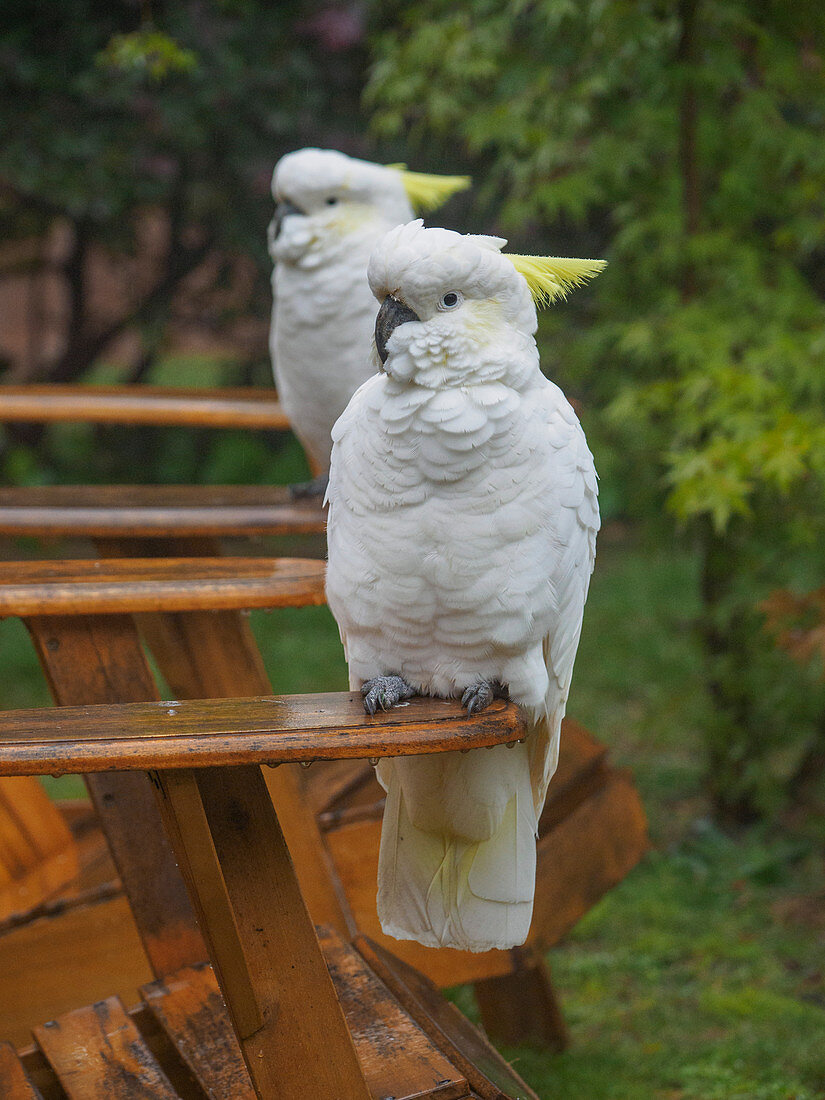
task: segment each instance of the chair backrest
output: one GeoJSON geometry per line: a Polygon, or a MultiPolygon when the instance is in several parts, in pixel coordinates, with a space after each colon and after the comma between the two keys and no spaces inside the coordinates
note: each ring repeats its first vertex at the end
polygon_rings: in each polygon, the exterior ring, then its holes
{"type": "Polygon", "coordinates": [[[0,385],[0,420],[10,422],[40,423],[77,422],[166,426],[288,430],[289,422],[280,405],[273,389],[257,388],[195,388],[161,387],[139,384],[112,386],[34,384],[20,386],[0,385]]]}
{"type": "MultiPolygon", "coordinates": [[[[469,719],[459,706],[429,699],[376,721],[365,716],[358,698],[345,694],[336,697],[159,704],[155,701],[102,711],[86,706],[8,716],[0,723],[1,773],[41,772],[61,765],[74,768],[83,760],[104,779],[112,768],[130,769],[121,775],[149,774],[175,860],[185,879],[252,1080],[260,1097],[367,1099],[370,1095],[348,1026],[308,913],[259,763],[266,757],[276,764],[302,756],[376,755],[475,747],[515,740],[524,734],[524,720],[511,705],[499,703],[484,717],[469,719]]],[[[127,615],[28,617],[28,622],[54,686],[80,651],[90,640],[101,655],[116,656],[117,675],[105,690],[116,691],[133,680],[132,694],[148,695],[145,663],[134,626],[127,615]]],[[[137,832],[130,812],[116,790],[112,817],[137,832]]],[[[369,1038],[367,1002],[353,989],[350,1012],[361,1015],[369,1038]]],[[[148,929],[148,942],[164,942],[159,919],[148,929]]],[[[456,1081],[456,1096],[469,1096],[465,1081],[456,1081]]],[[[140,877],[155,877],[158,868],[144,866],[140,877]]],[[[434,1090],[419,1095],[437,1095],[438,1073],[432,1079],[434,1090]]],[[[41,1048],[57,1036],[41,1035],[41,1048]]],[[[93,678],[107,662],[93,665],[93,678]]],[[[190,923],[179,909],[178,922],[190,923]]]]}

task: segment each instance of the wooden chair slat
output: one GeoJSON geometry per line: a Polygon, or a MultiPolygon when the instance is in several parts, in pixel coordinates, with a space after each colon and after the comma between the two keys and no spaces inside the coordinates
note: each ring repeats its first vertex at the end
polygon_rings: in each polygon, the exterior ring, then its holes
{"type": "Polygon", "coordinates": [[[141,991],[148,1008],[157,1020],[208,1096],[238,1100],[255,1100],[255,1094],[213,970],[208,964],[195,968],[188,968],[143,987],[141,991]]]}
{"type": "Polygon", "coordinates": [[[0,922],[15,913],[30,909],[44,901],[75,878],[79,869],[78,854],[70,831],[62,815],[36,779],[26,777],[0,778],[0,922]]]}
{"type": "Polygon", "coordinates": [[[5,1100],[42,1100],[42,1095],[31,1082],[14,1050],[8,1043],[0,1042],[0,1096],[5,1100]]]}
{"type": "Polygon", "coordinates": [[[57,486],[0,488],[0,536],[146,538],[186,534],[205,537],[266,535],[273,536],[324,533],[327,514],[319,499],[291,500],[285,488],[265,486],[155,486],[110,485],[106,486],[57,486]]]}
{"type": "Polygon", "coordinates": [[[321,944],[372,1095],[381,1098],[389,1096],[402,1100],[422,1095],[440,1100],[454,1100],[468,1096],[469,1086],[464,1074],[451,1064],[403,1009],[354,948],[329,929],[319,929],[321,944]]]}
{"type": "Polygon", "coordinates": [[[361,934],[354,940],[354,946],[370,968],[389,989],[405,1010],[426,1032],[431,1040],[466,1077],[476,1094],[484,1100],[506,1100],[510,1097],[517,1097],[521,1100],[540,1100],[537,1096],[487,1040],[454,1005],[444,1000],[436,986],[419,972],[361,934]]]}
{"type": "Polygon", "coordinates": [[[115,559],[39,562],[29,561],[5,563],[0,580],[0,616],[73,615],[144,612],[266,608],[323,604],[325,563],[314,559],[236,559],[195,557],[167,559],[115,559]]]}
{"type": "Polygon", "coordinates": [[[289,422],[272,389],[247,387],[206,389],[150,386],[142,384],[110,386],[44,384],[0,386],[0,420],[44,423],[53,422],[85,422],[227,428],[289,430],[289,422]]]}
{"type": "Polygon", "coordinates": [[[75,1010],[34,1029],[35,1040],[57,1075],[63,1088],[70,1100],[87,1100],[91,1097],[104,1097],[114,1100],[132,1100],[139,1096],[150,1096],[155,1100],[179,1100],[179,1096],[158,1064],[117,997],[111,997],[90,1006],[75,1010]]]}
{"type": "Polygon", "coordinates": [[[404,755],[486,747],[515,741],[526,734],[526,719],[515,705],[498,699],[480,714],[470,717],[458,702],[416,697],[406,706],[373,716],[365,715],[360,695],[342,692],[246,699],[193,700],[62,707],[58,715],[50,708],[6,712],[0,715],[0,775],[53,773],[56,758],[66,772],[128,771],[184,767],[216,767],[222,765],[404,755]]]}

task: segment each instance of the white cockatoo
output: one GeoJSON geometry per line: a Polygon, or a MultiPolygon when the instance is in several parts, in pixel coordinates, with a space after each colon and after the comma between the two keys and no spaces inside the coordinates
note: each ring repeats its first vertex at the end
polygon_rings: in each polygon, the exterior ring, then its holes
{"type": "Polygon", "coordinates": [[[384,369],[361,386],[334,427],[329,490],[327,596],[341,631],[352,689],[361,689],[367,712],[390,707],[415,694],[460,698],[471,714],[506,694],[528,711],[529,733],[524,743],[485,750],[383,759],[376,770],[387,795],[379,858],[378,913],[385,933],[431,946],[479,951],[521,944],[529,931],[535,882],[537,824],[554,767],[594,557],[599,520],[595,466],[579,422],[560,389],[540,373],[534,301],[551,300],[600,271],[604,262],[504,255],[500,238],[466,236],[413,222],[390,231],[375,248],[369,264],[369,285],[380,303],[374,342],[384,369]]]}
{"type": "Polygon", "coordinates": [[[276,164],[271,187],[277,206],[269,237],[270,253],[275,265],[273,275],[273,310],[270,345],[276,384],[281,402],[317,476],[328,471],[331,447],[331,428],[357,388],[374,370],[369,353],[375,318],[375,304],[366,277],[368,259],[376,241],[395,225],[408,222],[417,213],[433,209],[470,184],[468,177],[431,175],[409,172],[403,165],[383,166],[347,156],[337,151],[308,148],[287,154],[276,164]]]}

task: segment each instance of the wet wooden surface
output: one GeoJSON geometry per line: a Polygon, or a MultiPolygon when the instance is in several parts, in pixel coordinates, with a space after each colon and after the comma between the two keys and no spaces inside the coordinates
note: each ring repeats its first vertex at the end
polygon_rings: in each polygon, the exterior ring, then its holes
{"type": "Polygon", "coordinates": [[[42,1095],[32,1084],[13,1048],[8,1043],[0,1042],[0,1096],[5,1100],[41,1100],[42,1095]]]}
{"type": "Polygon", "coordinates": [[[57,769],[66,773],[219,766],[223,765],[405,755],[485,747],[514,741],[526,734],[525,718],[517,707],[499,699],[473,718],[458,703],[417,697],[405,705],[374,716],[365,715],[360,694],[342,692],[246,699],[188,700],[22,710],[0,713],[0,775],[51,774],[57,769]]]}
{"type": "Polygon", "coordinates": [[[129,1097],[150,1097],[154,1100],[178,1100],[178,1094],[157,1062],[118,998],[110,997],[93,1005],[75,1010],[34,1029],[35,1040],[59,1079],[69,1100],[89,1100],[93,1098],[120,1100],[129,1097]]]}
{"type": "Polygon", "coordinates": [[[537,1096],[487,1040],[454,1005],[444,1000],[436,986],[417,970],[402,962],[394,953],[387,951],[361,934],[355,939],[354,946],[370,968],[392,992],[407,1013],[423,1027],[434,1044],[465,1075],[475,1093],[484,1100],[507,1100],[511,1096],[523,1100],[540,1100],[537,1096]]]}
{"type": "MultiPolygon", "coordinates": [[[[304,1089],[300,1074],[314,1072],[315,1063],[332,1057],[330,1048],[322,1042],[313,1046],[308,1062],[296,1046],[285,1048],[285,1076],[278,1076],[274,1087],[260,1095],[286,1100],[386,1100],[538,1100],[533,1092],[455,1007],[447,1004],[429,983],[360,937],[356,946],[327,929],[318,929],[326,964],[353,1040],[367,1092],[360,1094],[340,1082],[311,1091],[304,1089]]],[[[185,969],[142,988],[144,1000],[124,1016],[118,998],[110,998],[75,1012],[60,1015],[50,1027],[35,1029],[38,1047],[23,1047],[19,1058],[0,1044],[0,1084],[5,1059],[18,1077],[24,1072],[47,1100],[102,1097],[132,1100],[139,1096],[166,1097],[168,1093],[141,1087],[137,1073],[141,1069],[162,1073],[172,1085],[174,1096],[192,1100],[253,1100],[255,1094],[211,966],[185,969]],[[89,1072],[82,1062],[88,1054],[95,1063],[89,1072]],[[124,1056],[121,1047],[125,1038],[132,1049],[124,1056]]],[[[22,1093],[20,1100],[39,1095],[22,1093]]]]}
{"type": "Polygon", "coordinates": [[[539,954],[526,949],[514,948],[511,953],[513,968],[509,974],[485,978],[474,983],[475,996],[484,1029],[502,1045],[515,1046],[525,1043],[531,1043],[557,1053],[569,1046],[569,1033],[551,980],[548,966],[539,954]]]}
{"type": "MultiPolygon", "coordinates": [[[[247,617],[234,610],[146,614],[137,615],[138,626],[175,698],[196,699],[270,695],[272,688],[247,617]]],[[[314,921],[346,931],[350,928],[343,910],[343,896],[334,880],[334,871],[320,835],[315,815],[303,796],[301,778],[307,771],[296,763],[274,769],[266,767],[264,776],[277,811],[303,894],[314,921]]],[[[149,540],[144,550],[151,555],[183,554],[196,556],[216,554],[217,549],[212,540],[191,538],[149,540]]],[[[130,556],[136,544],[130,540],[100,540],[97,547],[106,557],[130,556]]]]}
{"type": "Polygon", "coordinates": [[[147,1006],[157,1020],[208,1096],[231,1098],[235,1100],[255,1100],[255,1094],[212,967],[204,965],[197,968],[187,968],[163,980],[146,985],[141,991],[147,1006]]]}
{"type": "Polygon", "coordinates": [[[107,485],[103,486],[68,486],[0,487],[0,536],[66,537],[70,536],[147,538],[188,534],[202,537],[317,534],[325,531],[326,513],[319,498],[291,501],[287,488],[276,486],[180,486],[107,485]]]}
{"type": "Polygon", "coordinates": [[[442,1054],[367,965],[355,948],[330,931],[319,930],[326,961],[337,989],[372,1097],[404,1097],[421,1095],[439,1100],[457,1100],[468,1096],[469,1088],[464,1074],[442,1054]]]}
{"type": "Polygon", "coordinates": [[[313,559],[285,558],[191,558],[6,562],[0,572],[0,617],[7,616],[108,614],[162,611],[170,613],[197,610],[242,609],[316,605],[324,603],[325,562],[313,559]]]}
{"type": "Polygon", "coordinates": [[[227,428],[289,430],[289,422],[272,389],[247,387],[210,389],[147,386],[142,384],[109,386],[42,384],[0,386],[0,421],[49,422],[85,422],[227,428]]]}

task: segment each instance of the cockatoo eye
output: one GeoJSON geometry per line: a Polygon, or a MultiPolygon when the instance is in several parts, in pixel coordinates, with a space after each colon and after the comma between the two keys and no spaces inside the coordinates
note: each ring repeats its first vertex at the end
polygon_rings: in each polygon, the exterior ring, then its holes
{"type": "Polygon", "coordinates": [[[443,295],[438,302],[438,309],[442,311],[448,311],[456,309],[460,305],[463,300],[463,296],[459,292],[451,291],[443,295]]]}
{"type": "Polygon", "coordinates": [[[329,196],[326,200],[326,204],[331,206],[336,205],[339,201],[338,197],[334,196],[329,196]]]}

